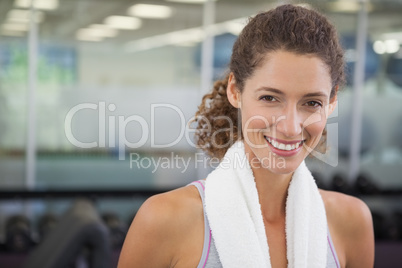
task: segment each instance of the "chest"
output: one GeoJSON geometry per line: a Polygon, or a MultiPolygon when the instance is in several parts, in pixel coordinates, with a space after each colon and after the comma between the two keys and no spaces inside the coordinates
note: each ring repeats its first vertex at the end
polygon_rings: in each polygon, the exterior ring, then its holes
{"type": "Polygon", "coordinates": [[[267,239],[269,246],[269,252],[271,264],[273,268],[287,268],[287,259],[286,254],[287,250],[286,243],[285,222],[278,224],[273,224],[265,223],[265,228],[267,239]]]}

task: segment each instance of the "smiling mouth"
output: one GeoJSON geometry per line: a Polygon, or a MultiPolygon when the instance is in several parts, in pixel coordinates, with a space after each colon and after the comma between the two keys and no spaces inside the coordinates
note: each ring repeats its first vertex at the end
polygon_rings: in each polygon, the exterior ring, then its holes
{"type": "Polygon", "coordinates": [[[264,136],[267,141],[275,148],[279,150],[287,151],[291,151],[299,148],[305,141],[306,140],[298,141],[300,142],[290,143],[286,143],[288,144],[281,143],[276,140],[273,139],[266,136],[264,136]]]}

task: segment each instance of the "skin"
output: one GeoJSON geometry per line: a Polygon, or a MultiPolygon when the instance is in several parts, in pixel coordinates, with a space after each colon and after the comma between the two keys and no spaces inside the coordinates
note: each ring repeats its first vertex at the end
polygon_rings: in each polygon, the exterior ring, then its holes
{"type": "MultiPolygon", "coordinates": [[[[330,99],[331,81],[328,69],[319,58],[309,55],[298,55],[284,51],[277,51],[267,55],[264,62],[245,83],[244,90],[240,92],[232,75],[230,76],[227,91],[229,101],[235,107],[240,108],[242,117],[242,128],[245,138],[245,149],[254,174],[269,245],[272,267],[287,267],[285,228],[285,205],[287,192],[293,172],[320,140],[327,118],[336,107],[336,97],[330,99]],[[266,139],[267,136],[287,141],[303,141],[304,145],[296,155],[285,157],[275,154],[266,139]]],[[[195,187],[189,186],[149,198],[140,209],[131,226],[122,249],[118,267],[196,267],[201,257],[204,233],[203,210],[201,199],[195,187]]],[[[365,203],[354,197],[335,192],[320,190],[326,209],[328,225],[340,263],[342,267],[374,267],[374,238],[371,214],[365,203]]]]}

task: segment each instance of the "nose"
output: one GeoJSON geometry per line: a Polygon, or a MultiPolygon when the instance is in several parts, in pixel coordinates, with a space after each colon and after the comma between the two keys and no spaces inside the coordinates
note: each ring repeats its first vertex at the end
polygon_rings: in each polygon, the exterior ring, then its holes
{"type": "Polygon", "coordinates": [[[276,123],[276,131],[286,137],[292,138],[293,137],[299,137],[301,136],[302,128],[303,124],[301,116],[298,111],[296,105],[287,105],[284,109],[281,115],[277,118],[276,123]]]}

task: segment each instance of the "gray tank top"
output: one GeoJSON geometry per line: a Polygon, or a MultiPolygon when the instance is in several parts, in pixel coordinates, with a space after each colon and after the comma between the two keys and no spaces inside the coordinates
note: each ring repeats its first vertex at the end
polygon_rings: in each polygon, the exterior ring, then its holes
{"type": "MultiPolygon", "coordinates": [[[[202,255],[197,268],[222,268],[222,264],[221,264],[211,231],[204,209],[204,242],[203,248],[202,255]]],[[[327,236],[328,245],[327,248],[327,263],[326,268],[340,268],[340,264],[328,229],[327,236]]],[[[205,208],[205,204],[204,200],[205,194],[205,181],[203,180],[193,182],[189,185],[194,185],[198,190],[203,203],[203,207],[205,208]]]]}

